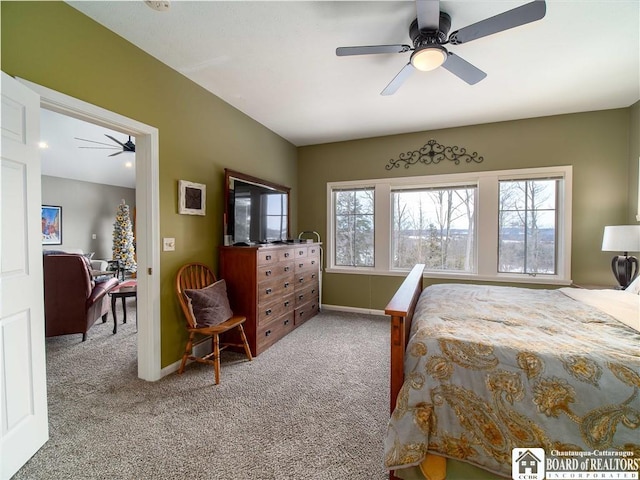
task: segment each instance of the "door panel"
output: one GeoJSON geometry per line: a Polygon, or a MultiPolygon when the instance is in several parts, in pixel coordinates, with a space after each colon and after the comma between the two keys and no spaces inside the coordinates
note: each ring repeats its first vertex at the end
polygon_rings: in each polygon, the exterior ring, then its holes
{"type": "Polygon", "coordinates": [[[2,72],[1,92],[2,104],[0,176],[1,219],[0,268],[0,414],[0,478],[9,478],[48,440],[48,421],[46,391],[42,260],[40,163],[38,147],[40,96],[2,72]]]}

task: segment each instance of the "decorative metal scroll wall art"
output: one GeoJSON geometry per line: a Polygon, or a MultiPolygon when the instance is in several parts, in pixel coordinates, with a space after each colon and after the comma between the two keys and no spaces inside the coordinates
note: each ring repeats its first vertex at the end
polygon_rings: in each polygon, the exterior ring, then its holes
{"type": "Polygon", "coordinates": [[[417,150],[399,154],[399,158],[390,160],[388,165],[384,166],[388,170],[395,168],[399,168],[403,163],[405,168],[409,168],[410,166],[418,163],[422,163],[426,165],[437,164],[444,160],[448,160],[453,162],[458,166],[462,160],[468,163],[474,162],[479,163],[483,162],[483,157],[474,152],[470,155],[465,148],[454,146],[444,146],[433,140],[429,140],[424,146],[417,150]]]}

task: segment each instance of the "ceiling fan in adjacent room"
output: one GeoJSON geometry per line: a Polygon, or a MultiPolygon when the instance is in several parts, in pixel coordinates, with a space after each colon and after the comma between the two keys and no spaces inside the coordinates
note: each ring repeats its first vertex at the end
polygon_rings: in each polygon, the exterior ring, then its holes
{"type": "Polygon", "coordinates": [[[104,135],[117,144],[117,145],[86,139],[75,137],[74,138],[81,141],[102,145],[104,145],[100,147],[96,146],[81,146],[78,148],[95,149],[108,149],[119,150],[119,151],[110,155],[110,157],[118,155],[125,152],[131,152],[135,153],[135,144],[131,141],[131,136],[128,137],[128,141],[124,142],[124,143],[118,140],[109,134],[104,135]]]}
{"type": "Polygon", "coordinates": [[[409,61],[381,93],[381,95],[393,95],[414,70],[427,71],[433,70],[441,66],[470,85],[474,85],[486,77],[486,73],[460,57],[446,49],[444,45],[458,45],[542,19],[546,12],[545,0],[537,0],[465,27],[448,34],[451,26],[451,18],[446,12],[440,12],[440,0],[416,0],[417,17],[409,26],[409,34],[414,46],[403,44],[362,46],[340,47],[335,50],[338,56],[412,52],[409,61]]]}

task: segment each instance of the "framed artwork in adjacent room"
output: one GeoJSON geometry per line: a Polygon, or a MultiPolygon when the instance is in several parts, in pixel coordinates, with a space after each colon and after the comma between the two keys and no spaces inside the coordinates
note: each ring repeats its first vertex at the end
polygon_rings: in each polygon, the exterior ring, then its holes
{"type": "Polygon", "coordinates": [[[178,209],[180,214],[199,215],[205,215],[206,199],[206,185],[182,180],[179,180],[179,204],[178,209]]]}
{"type": "Polygon", "coordinates": [[[42,245],[62,245],[62,206],[53,206],[43,205],[41,209],[42,235],[42,245]]]}

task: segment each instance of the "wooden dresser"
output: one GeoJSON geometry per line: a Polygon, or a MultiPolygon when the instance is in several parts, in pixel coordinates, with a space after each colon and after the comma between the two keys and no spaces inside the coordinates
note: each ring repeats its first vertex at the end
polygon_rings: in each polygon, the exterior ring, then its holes
{"type": "Polygon", "coordinates": [[[220,247],[220,278],[226,280],[229,299],[233,312],[247,317],[244,328],[253,355],[259,355],[278,340],[316,314],[319,307],[320,243],[299,243],[278,245],[239,247],[220,247]]]}

